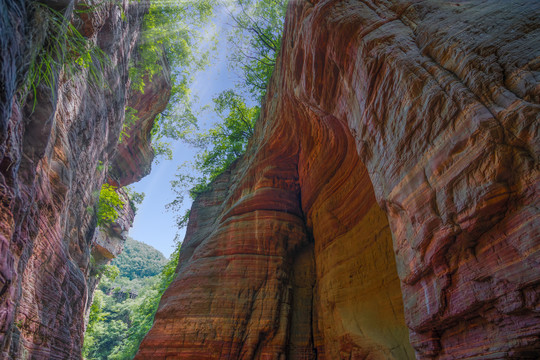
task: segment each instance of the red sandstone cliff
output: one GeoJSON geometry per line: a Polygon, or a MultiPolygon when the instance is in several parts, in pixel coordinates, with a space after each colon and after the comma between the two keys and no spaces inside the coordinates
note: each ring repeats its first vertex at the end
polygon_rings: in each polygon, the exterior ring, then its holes
{"type": "MultiPolygon", "coordinates": [[[[127,1],[102,2],[91,12],[74,21],[84,34],[110,57],[110,62],[103,71],[108,88],[101,88],[89,81],[89,74],[83,70],[70,79],[62,73],[52,93],[43,86],[39,89],[36,109],[32,110],[32,100],[20,107],[16,94],[25,77],[35,40],[31,35],[41,32],[29,0],[0,0],[0,80],[0,239],[0,359],[77,359],[81,357],[85,311],[89,306],[96,280],[94,271],[122,249],[125,232],[131,225],[133,214],[128,204],[118,221],[102,229],[96,229],[96,219],[91,211],[103,182],[126,184],[138,180],[148,172],[153,156],[148,140],[154,117],[165,107],[169,96],[167,76],[159,76],[160,94],[155,92],[152,84],[143,95],[129,91],[128,65],[136,44],[147,4],[127,1]],[[131,140],[116,148],[127,105],[138,109],[139,120],[130,130],[131,140]]],[[[66,0],[42,1],[64,12],[68,18],[72,12],[74,1],[66,0]]]]}
{"type": "Polygon", "coordinates": [[[290,1],[282,51],[254,137],[245,156],[223,175],[194,203],[176,278],[163,296],[153,327],[141,345],[137,359],[414,359],[537,359],[540,355],[540,241],[539,200],[540,5],[532,1],[290,1]]]}

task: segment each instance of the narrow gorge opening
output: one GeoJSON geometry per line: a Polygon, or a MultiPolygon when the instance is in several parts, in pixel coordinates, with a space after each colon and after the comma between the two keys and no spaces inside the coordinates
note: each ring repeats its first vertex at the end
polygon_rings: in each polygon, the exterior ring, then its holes
{"type": "MultiPolygon", "coordinates": [[[[172,0],[137,3],[125,0],[122,5],[106,0],[104,4],[115,6],[126,14],[135,7],[142,11],[141,33],[129,66],[131,96],[125,109],[125,119],[116,151],[122,161],[109,169],[115,186],[121,187],[149,173],[152,164],[153,172],[134,185],[129,195],[141,199],[146,193],[146,202],[135,219],[125,224],[127,228],[133,223],[130,233],[133,237],[124,244],[134,264],[144,259],[148,264],[140,266],[139,273],[151,271],[152,275],[126,279],[126,269],[133,273],[127,257],[120,253],[122,241],[113,243],[117,248],[95,264],[99,271],[92,271],[89,286],[89,305],[93,297],[92,289],[97,288],[99,296],[87,313],[90,319],[82,355],[88,359],[112,358],[117,359],[132,358],[145,334],[149,330],[162,295],[176,274],[175,270],[190,214],[192,201],[212,187],[217,177],[245,152],[248,139],[252,136],[263,98],[279,52],[285,10],[288,2],[279,0],[186,1],[172,0]],[[142,248],[136,240],[150,244],[170,258],[161,273],[154,272],[157,262],[163,268],[163,256],[154,255],[155,249],[142,248]],[[148,110],[160,111],[164,111],[154,119],[146,117],[148,110]],[[161,162],[172,156],[174,166],[161,162]],[[165,206],[171,215],[159,216],[165,206]],[[151,162],[155,152],[159,161],[151,162]],[[123,176],[128,181],[114,181],[123,176]],[[113,277],[109,276],[111,264],[113,277]]],[[[103,247],[98,238],[92,254],[98,260],[103,247]]],[[[182,250],[186,254],[190,252],[187,245],[182,250]]]]}
{"type": "Polygon", "coordinates": [[[538,200],[538,126],[539,110],[540,7],[532,1],[427,1],[171,0],[0,0],[0,358],[14,360],[246,359],[315,360],[359,359],[540,358],[540,273],[535,265],[540,263],[538,200]]]}

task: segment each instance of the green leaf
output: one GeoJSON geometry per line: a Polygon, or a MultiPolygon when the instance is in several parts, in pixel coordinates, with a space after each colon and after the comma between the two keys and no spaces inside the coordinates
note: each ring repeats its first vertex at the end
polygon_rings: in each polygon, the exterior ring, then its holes
{"type": "Polygon", "coordinates": [[[107,184],[103,184],[100,192],[98,204],[97,208],[97,212],[98,226],[111,223],[117,220],[119,215],[118,211],[124,208],[124,202],[121,200],[116,188],[114,186],[107,184]]]}

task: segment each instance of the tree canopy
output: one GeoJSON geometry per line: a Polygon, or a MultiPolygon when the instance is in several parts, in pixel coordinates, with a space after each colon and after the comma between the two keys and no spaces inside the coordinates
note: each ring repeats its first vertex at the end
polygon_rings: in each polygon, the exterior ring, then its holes
{"type": "MultiPolygon", "coordinates": [[[[246,151],[248,141],[253,135],[268,82],[272,74],[281,45],[281,35],[286,3],[278,0],[232,0],[218,5],[227,7],[232,25],[228,38],[233,50],[229,57],[229,68],[239,73],[239,80],[236,87],[215,95],[211,106],[216,116],[216,122],[208,129],[198,129],[198,120],[191,110],[192,100],[189,89],[192,75],[203,67],[209,57],[197,47],[201,37],[201,26],[210,18],[217,1],[186,1],[164,0],[151,3],[150,11],[145,20],[142,44],[129,72],[135,91],[144,91],[145,82],[151,81],[164,65],[163,57],[172,67],[173,96],[165,112],[159,116],[152,131],[152,142],[158,153],[171,155],[165,139],[180,139],[196,148],[198,152],[193,162],[180,167],[176,179],[171,183],[177,196],[167,207],[176,213],[179,227],[186,224],[189,214],[180,212],[185,194],[194,198],[209,187],[210,183],[246,151]]],[[[128,241],[123,254],[113,263],[118,269],[118,276],[114,277],[115,271],[106,271],[95,295],[85,339],[83,356],[87,359],[132,359],[142,339],[151,327],[161,296],[175,276],[180,246],[157,276],[156,271],[164,263],[161,255],[141,243],[128,241]]]]}
{"type": "Polygon", "coordinates": [[[247,91],[259,103],[266,93],[266,88],[276,63],[276,58],[281,48],[281,41],[287,1],[283,0],[235,0],[230,7],[229,12],[232,22],[233,29],[230,33],[228,39],[235,51],[230,55],[230,67],[240,72],[239,88],[247,91]]]}
{"type": "Polygon", "coordinates": [[[84,341],[83,354],[84,358],[90,360],[125,360],[133,358],[141,341],[152,325],[154,316],[163,293],[175,276],[175,270],[178,262],[179,248],[171,255],[171,259],[167,261],[160,252],[148,245],[129,239],[125,249],[124,257],[120,257],[115,260],[113,265],[107,266],[97,290],[95,292],[84,341]]]}
{"type": "Polygon", "coordinates": [[[111,265],[118,267],[120,276],[133,280],[135,278],[143,278],[157,275],[164,267],[167,261],[163,254],[151,246],[128,237],[124,245],[124,249],[120,255],[112,261],[111,265]]]}
{"type": "Polygon", "coordinates": [[[134,58],[131,62],[129,71],[132,89],[144,92],[145,83],[151,82],[156,75],[162,72],[166,65],[171,71],[171,97],[165,110],[156,118],[152,132],[152,143],[157,155],[171,158],[170,144],[166,140],[177,140],[182,138],[196,126],[196,120],[192,114],[192,100],[190,96],[190,85],[194,74],[206,66],[209,55],[200,49],[200,43],[204,35],[204,26],[212,16],[215,0],[189,0],[185,1],[163,0],[150,2],[149,13],[145,15],[139,48],[134,58]]]}
{"type": "Polygon", "coordinates": [[[275,67],[276,59],[281,47],[281,39],[286,5],[286,1],[272,0],[234,0],[225,4],[231,20],[231,30],[228,36],[228,40],[234,50],[229,55],[229,68],[238,72],[239,78],[236,88],[227,90],[216,96],[213,101],[213,109],[217,115],[218,119],[213,127],[205,131],[194,131],[184,139],[198,150],[195,160],[191,163],[181,165],[175,178],[171,183],[177,197],[168,205],[168,209],[176,213],[177,225],[181,228],[187,224],[188,214],[181,211],[184,199],[187,194],[193,199],[199,194],[207,189],[211,182],[245,152],[248,141],[254,132],[254,127],[260,113],[260,104],[266,93],[266,88],[275,67]]]}

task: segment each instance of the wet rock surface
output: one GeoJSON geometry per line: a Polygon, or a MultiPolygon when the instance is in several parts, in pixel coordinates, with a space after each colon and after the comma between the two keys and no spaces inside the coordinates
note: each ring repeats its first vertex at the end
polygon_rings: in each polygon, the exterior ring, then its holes
{"type": "Polygon", "coordinates": [[[255,133],[246,154],[194,203],[178,269],[178,275],[164,295],[153,327],[139,348],[137,359],[408,359],[474,359],[499,358],[534,359],[540,355],[539,285],[540,243],[538,205],[539,103],[540,7],[532,1],[332,1],[290,2],[282,50],[255,133]]]}

